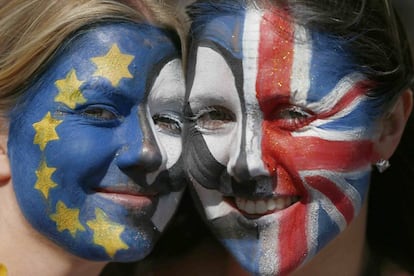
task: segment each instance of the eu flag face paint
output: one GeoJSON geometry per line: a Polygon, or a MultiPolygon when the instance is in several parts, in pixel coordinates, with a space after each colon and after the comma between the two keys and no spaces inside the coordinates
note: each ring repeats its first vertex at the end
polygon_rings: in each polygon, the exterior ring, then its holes
{"type": "Polygon", "coordinates": [[[365,96],[367,88],[371,85],[356,67],[345,50],[344,42],[295,24],[284,11],[272,8],[262,11],[229,1],[210,9],[209,4],[198,4],[199,10],[192,27],[194,38],[190,57],[187,116],[192,120],[186,128],[184,156],[187,172],[193,183],[194,190],[212,229],[224,244],[247,270],[258,275],[286,275],[314,256],[356,217],[363,203],[369,186],[370,164],[375,160],[372,144],[376,134],[375,119],[378,111],[372,100],[365,96]]]}
{"type": "Polygon", "coordinates": [[[63,45],[44,71],[33,83],[28,90],[25,98],[12,113],[10,118],[9,155],[12,171],[12,179],[17,199],[23,213],[34,228],[73,254],[90,260],[105,260],[128,261],[141,259],[148,254],[177,207],[184,184],[181,171],[181,114],[184,92],[183,78],[178,46],[172,34],[149,25],[123,22],[100,24],[81,32],[63,45]]]}

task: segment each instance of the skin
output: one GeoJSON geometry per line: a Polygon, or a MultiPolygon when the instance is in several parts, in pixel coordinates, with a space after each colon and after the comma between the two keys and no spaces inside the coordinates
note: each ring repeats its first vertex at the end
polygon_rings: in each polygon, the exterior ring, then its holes
{"type": "MultiPolygon", "coordinates": [[[[200,18],[193,23],[194,36],[189,61],[189,75],[187,116],[191,119],[186,129],[184,158],[188,175],[193,184],[193,191],[209,226],[240,264],[251,273],[259,275],[287,275],[315,257],[335,238],[342,235],[349,238],[335,240],[336,248],[345,248],[348,241],[357,240],[358,244],[353,252],[358,258],[351,273],[360,271],[362,266],[365,220],[365,203],[370,181],[371,164],[390,155],[398,142],[401,131],[388,132],[389,126],[380,121],[382,109],[376,108],[378,102],[365,96],[365,92],[372,84],[361,74],[346,51],[344,42],[293,24],[287,14],[272,7],[264,12],[251,8],[239,7],[235,4],[232,10],[200,18]]],[[[409,99],[400,120],[404,121],[411,104],[409,99]]],[[[340,254],[332,254],[331,262],[341,262],[340,254]]],[[[322,258],[316,259],[318,263],[330,264],[322,258]]]]}
{"type": "Polygon", "coordinates": [[[62,249],[82,259],[98,261],[131,261],[143,259],[152,249],[156,241],[175,211],[183,190],[180,155],[181,151],[181,111],[184,88],[178,47],[172,34],[150,25],[127,23],[112,23],[99,25],[75,37],[58,52],[46,69],[33,83],[27,92],[27,97],[11,112],[8,145],[8,154],[14,191],[20,210],[33,229],[62,249]]]}

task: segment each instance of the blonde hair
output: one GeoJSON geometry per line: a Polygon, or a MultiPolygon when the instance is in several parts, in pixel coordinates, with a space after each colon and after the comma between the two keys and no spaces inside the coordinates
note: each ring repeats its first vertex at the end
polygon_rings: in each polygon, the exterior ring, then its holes
{"type": "MultiPolygon", "coordinates": [[[[15,104],[26,88],[31,77],[35,75],[67,37],[84,26],[101,20],[126,20],[140,22],[144,21],[165,26],[175,27],[176,22],[168,20],[167,12],[162,12],[162,4],[154,1],[147,8],[153,18],[148,18],[148,13],[140,13],[124,4],[109,0],[67,0],[63,1],[57,0],[0,0],[0,118],[6,116],[8,112],[15,104]]],[[[150,1],[143,0],[143,5],[147,5],[150,1]]]]}

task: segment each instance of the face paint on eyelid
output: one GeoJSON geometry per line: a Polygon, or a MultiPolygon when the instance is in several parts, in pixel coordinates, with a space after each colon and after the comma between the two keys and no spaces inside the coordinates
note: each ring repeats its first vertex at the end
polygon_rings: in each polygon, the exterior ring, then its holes
{"type": "MultiPolygon", "coordinates": [[[[261,121],[261,158],[268,172],[255,180],[246,174],[238,179],[233,177],[230,161],[224,158],[217,162],[215,150],[223,156],[238,155],[239,148],[222,146],[218,137],[206,136],[191,132],[191,138],[185,138],[188,146],[184,153],[188,172],[205,212],[210,220],[209,225],[219,238],[242,265],[254,274],[287,274],[311,259],[346,227],[357,215],[365,199],[369,184],[370,166],[373,156],[372,140],[374,133],[375,104],[363,94],[370,85],[356,69],[346,50],[346,42],[337,40],[322,33],[316,33],[293,24],[283,10],[250,11],[237,8],[238,2],[226,2],[226,6],[217,5],[210,10],[205,6],[197,6],[204,11],[193,21],[194,45],[220,44],[215,48],[225,49],[230,52],[220,52],[225,59],[237,57],[241,62],[228,63],[236,81],[242,83],[243,93],[238,94],[242,107],[242,115],[247,117],[246,106],[250,106],[251,114],[263,112],[265,118],[272,109],[264,105],[265,100],[275,96],[286,97],[289,103],[315,111],[317,119],[299,132],[286,132],[274,127],[270,121],[261,121]],[[260,195],[257,189],[266,188],[263,183],[273,183],[274,196],[254,197],[253,192],[260,195]],[[242,48],[228,47],[234,43],[227,34],[234,34],[241,42],[242,48]],[[264,212],[260,206],[264,202],[270,206],[268,212],[264,212]],[[277,211],[273,206],[282,201],[283,208],[277,211]],[[236,77],[241,71],[243,75],[241,79],[236,77]],[[200,156],[201,149],[207,157],[200,156]],[[222,26],[219,33],[216,26],[222,26]],[[247,207],[247,201],[254,210],[247,207]],[[252,85],[245,84],[254,80],[252,85]],[[247,190],[254,191],[246,195],[247,190]]],[[[195,73],[193,85],[204,82],[213,88],[224,80],[207,82],[206,75],[195,73]]],[[[190,56],[190,68],[210,61],[205,56],[190,56]]],[[[211,64],[212,72],[222,71],[222,64],[211,64]]],[[[199,101],[197,105],[203,106],[203,98],[194,97],[199,101]]],[[[244,134],[238,132],[232,144],[244,134]]],[[[254,148],[250,140],[246,139],[246,146],[254,148]]],[[[191,100],[196,90],[191,90],[189,96],[191,100]]]]}
{"type": "Polygon", "coordinates": [[[193,71],[200,77],[192,84],[191,91],[188,100],[193,111],[198,112],[196,111],[209,106],[218,105],[223,105],[237,114],[240,109],[239,99],[234,96],[237,96],[235,82],[235,78],[234,74],[229,66],[227,61],[213,48],[201,46],[197,50],[197,57],[206,60],[202,64],[198,63],[193,71]],[[223,79],[227,79],[224,83],[223,81],[216,83],[210,80],[214,80],[218,81],[223,79]],[[218,67],[216,71],[211,71],[211,68],[216,66],[218,67]]]}
{"type": "MultiPolygon", "coordinates": [[[[70,40],[69,44],[59,50],[44,72],[27,91],[27,96],[11,114],[8,149],[15,192],[21,210],[34,229],[74,255],[91,260],[108,261],[129,261],[142,259],[148,254],[177,206],[184,184],[179,156],[181,149],[178,138],[172,153],[164,141],[159,142],[163,158],[173,157],[175,162],[153,175],[153,182],[147,182],[147,176],[154,171],[145,171],[136,160],[125,158],[127,151],[134,151],[138,157],[144,145],[140,141],[146,137],[138,117],[138,106],[145,102],[159,72],[166,66],[177,83],[182,75],[173,73],[178,67],[179,47],[170,33],[146,24],[124,23],[104,23],[86,31],[70,40]],[[61,115],[59,111],[61,106],[76,110],[90,104],[95,105],[113,105],[120,109],[130,110],[116,127],[109,128],[87,123],[81,116],[61,115]],[[128,169],[137,165],[136,174],[128,175],[128,169]],[[167,65],[173,60],[174,67],[167,65]],[[121,159],[128,161],[120,164],[121,159]]],[[[170,97],[183,97],[185,92],[181,89],[170,97]]],[[[164,86],[169,84],[171,78],[167,78],[164,86]]]]}
{"type": "MultiPolygon", "coordinates": [[[[198,59],[202,59],[207,62],[197,63],[195,70],[195,74],[200,77],[194,81],[188,101],[189,101],[194,119],[203,111],[215,105],[226,107],[234,114],[236,120],[242,117],[241,105],[237,90],[235,86],[235,78],[225,59],[214,49],[207,47],[198,47],[197,54],[198,59]],[[214,66],[218,66],[217,70],[209,70],[214,66]],[[230,80],[228,81],[221,81],[222,77],[230,80]],[[209,91],[209,93],[204,92],[209,91]]],[[[241,126],[238,122],[230,126],[222,132],[223,136],[218,139],[214,136],[205,135],[204,138],[211,154],[220,164],[225,164],[230,157],[224,153],[227,153],[223,149],[230,146],[235,147],[238,143],[237,138],[234,134],[241,126]],[[212,145],[221,145],[219,146],[211,146],[212,145]]],[[[193,127],[197,128],[197,124],[193,127]]]]}

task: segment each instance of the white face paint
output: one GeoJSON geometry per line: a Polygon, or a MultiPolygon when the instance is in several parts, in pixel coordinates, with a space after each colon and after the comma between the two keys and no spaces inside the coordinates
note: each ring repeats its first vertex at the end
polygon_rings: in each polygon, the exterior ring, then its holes
{"type": "Polygon", "coordinates": [[[224,165],[228,163],[230,157],[227,149],[231,148],[233,151],[239,149],[240,137],[237,133],[241,128],[240,120],[242,116],[240,100],[235,85],[235,79],[233,73],[224,59],[220,54],[210,48],[204,47],[199,47],[197,53],[197,59],[203,61],[196,64],[195,73],[196,77],[189,100],[191,109],[200,122],[206,121],[205,125],[199,123],[198,127],[203,129],[203,137],[208,145],[216,145],[213,147],[209,147],[209,149],[217,161],[224,165]],[[211,109],[204,110],[205,105],[211,108],[218,106],[223,107],[214,114],[221,117],[217,120],[224,119],[228,124],[216,125],[209,125],[209,117],[202,116],[210,116],[211,109]],[[228,119],[235,118],[237,122],[233,122],[228,119]],[[215,67],[215,71],[210,69],[215,67]]]}
{"type": "Polygon", "coordinates": [[[151,116],[159,118],[156,122],[155,130],[157,133],[157,141],[165,150],[163,159],[166,159],[166,168],[169,169],[177,162],[181,154],[182,149],[180,133],[182,125],[182,120],[181,115],[183,107],[185,89],[181,61],[176,59],[166,64],[156,79],[148,98],[148,106],[151,116]]]}
{"type": "MultiPolygon", "coordinates": [[[[185,87],[181,61],[179,59],[175,59],[166,64],[158,76],[148,97],[148,106],[151,117],[155,119],[155,137],[163,155],[163,160],[166,160],[166,169],[169,170],[175,165],[180,167],[180,171],[182,165],[178,164],[182,151],[181,130],[183,122],[182,115],[185,87]]],[[[161,233],[174,214],[182,195],[183,190],[171,193],[160,197],[158,205],[151,220],[161,233]]]]}
{"type": "Polygon", "coordinates": [[[190,56],[189,64],[194,66],[194,78],[188,95],[190,123],[185,138],[184,158],[186,170],[211,229],[244,267],[255,275],[286,275],[313,257],[357,216],[368,188],[371,162],[373,158],[372,140],[375,123],[371,116],[377,112],[365,94],[365,76],[355,71],[352,61],[342,47],[344,43],[325,34],[313,32],[295,24],[284,11],[274,10],[259,11],[243,7],[231,14],[226,5],[221,16],[216,14],[195,22],[193,45],[194,56],[190,56]]]}

